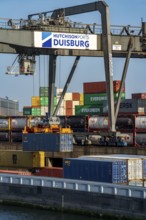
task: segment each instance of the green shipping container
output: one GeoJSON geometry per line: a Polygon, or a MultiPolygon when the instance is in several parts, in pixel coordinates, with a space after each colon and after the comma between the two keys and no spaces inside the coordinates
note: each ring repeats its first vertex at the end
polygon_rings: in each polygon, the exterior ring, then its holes
{"type": "MultiPolygon", "coordinates": [[[[48,87],[40,87],[39,90],[39,96],[43,97],[46,96],[47,98],[48,94],[48,87]]],[[[54,89],[54,96],[56,96],[56,86],[54,89]]]]}
{"type": "Polygon", "coordinates": [[[30,107],[24,107],[23,110],[23,114],[24,116],[28,115],[32,115],[32,108],[30,107]]]}
{"type": "Polygon", "coordinates": [[[32,108],[32,116],[41,116],[41,109],[39,108],[32,108]]]}
{"type": "MultiPolygon", "coordinates": [[[[40,105],[43,106],[48,106],[48,97],[40,97],[40,105]]],[[[57,104],[57,99],[58,98],[54,97],[54,106],[58,105],[57,104]]]]}
{"type": "Polygon", "coordinates": [[[96,106],[98,105],[81,105],[79,106],[75,106],[75,115],[93,115],[102,114],[103,112],[103,106],[101,105],[96,106]]]}
{"type": "MultiPolygon", "coordinates": [[[[97,94],[84,94],[84,104],[86,105],[90,105],[99,104],[103,103],[103,101],[107,100],[107,96],[106,93],[99,93],[97,94]]],[[[118,93],[114,93],[114,99],[117,100],[118,98],[118,93]]],[[[125,98],[125,93],[122,93],[121,98],[123,101],[125,98]]]]}

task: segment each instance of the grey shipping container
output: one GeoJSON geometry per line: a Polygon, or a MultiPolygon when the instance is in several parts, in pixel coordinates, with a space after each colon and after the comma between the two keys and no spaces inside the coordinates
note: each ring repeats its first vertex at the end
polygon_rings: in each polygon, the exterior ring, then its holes
{"type": "MultiPolygon", "coordinates": [[[[137,113],[146,112],[146,99],[124,99],[126,100],[122,100],[119,107],[119,112],[122,113],[137,113]]],[[[108,110],[108,106],[107,101],[104,101],[103,104],[103,111],[105,114],[108,110]]]]}
{"type": "Polygon", "coordinates": [[[65,158],[63,164],[64,174],[64,178],[74,179],[81,180],[94,181],[111,183],[115,183],[119,184],[123,183],[127,183],[127,168],[126,161],[121,159],[122,160],[114,160],[114,161],[109,159],[105,160],[90,159],[70,158],[65,158]]]}
{"type": "Polygon", "coordinates": [[[29,133],[27,134],[23,134],[23,141],[22,139],[23,146],[23,150],[26,151],[40,151],[57,152],[69,152],[73,151],[73,138],[72,134],[68,134],[52,133],[29,133]]]}

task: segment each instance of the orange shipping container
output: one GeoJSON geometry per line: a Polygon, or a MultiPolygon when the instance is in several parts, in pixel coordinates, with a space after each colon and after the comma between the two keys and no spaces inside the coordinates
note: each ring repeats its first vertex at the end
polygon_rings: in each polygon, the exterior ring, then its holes
{"type": "Polygon", "coordinates": [[[47,168],[43,168],[36,170],[35,174],[33,175],[40,176],[45,176],[50,177],[63,178],[63,168],[57,167],[49,167],[47,168]]]}
{"type": "Polygon", "coordinates": [[[80,99],[80,93],[72,93],[72,100],[75,101],[79,101],[80,99]]]}
{"type": "Polygon", "coordinates": [[[65,103],[66,101],[65,105],[66,109],[71,108],[73,108],[73,102],[70,100],[66,100],[65,103]]]}
{"type": "MultiPolygon", "coordinates": [[[[104,81],[100,82],[91,82],[85,83],[83,84],[83,88],[84,94],[100,93],[105,93],[106,91],[106,82],[104,81]]],[[[114,92],[118,92],[120,88],[120,85],[121,81],[113,81],[113,90],[114,92]]],[[[125,92],[125,85],[122,90],[122,92],[125,92]]]]}
{"type": "Polygon", "coordinates": [[[66,114],[64,115],[68,116],[72,116],[73,114],[73,109],[71,108],[67,108],[66,110],[66,114]]]}
{"type": "Polygon", "coordinates": [[[132,99],[146,99],[146,93],[133,93],[132,95],[132,99]]]}

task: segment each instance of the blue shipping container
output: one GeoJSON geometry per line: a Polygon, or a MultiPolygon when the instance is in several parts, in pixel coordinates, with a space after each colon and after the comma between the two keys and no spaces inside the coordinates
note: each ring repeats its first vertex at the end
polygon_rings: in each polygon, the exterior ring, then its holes
{"type": "Polygon", "coordinates": [[[123,183],[127,183],[128,179],[127,174],[127,164],[125,160],[114,160],[114,161],[109,159],[105,160],[90,159],[72,158],[65,158],[63,163],[64,177],[64,178],[82,180],[93,181],[111,183],[116,183],[118,184],[123,183]]]}
{"type": "Polygon", "coordinates": [[[23,134],[23,142],[22,140],[23,146],[23,150],[26,151],[40,151],[57,152],[69,152],[73,151],[73,138],[72,134],[68,134],[50,133],[29,133],[27,134],[23,134]]]}

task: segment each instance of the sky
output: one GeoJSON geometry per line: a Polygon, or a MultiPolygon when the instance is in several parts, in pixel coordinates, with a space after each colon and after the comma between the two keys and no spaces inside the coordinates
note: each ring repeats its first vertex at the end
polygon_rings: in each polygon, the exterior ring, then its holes
{"type": "MultiPolygon", "coordinates": [[[[39,96],[39,86],[48,86],[48,67],[49,57],[47,56],[36,57],[36,71],[34,76],[20,76],[16,77],[12,75],[6,75],[5,73],[8,66],[12,65],[17,55],[0,54],[0,97],[3,98],[7,97],[12,100],[19,100],[19,109],[21,112],[24,106],[31,106],[31,96],[39,96]]],[[[54,9],[61,8],[94,2],[90,0],[29,0],[22,1],[18,0],[6,0],[0,2],[0,18],[26,19],[29,14],[37,13],[54,10],[54,9]]],[[[146,0],[106,0],[105,2],[108,4],[110,13],[110,25],[122,25],[141,26],[141,20],[146,21],[146,0]]],[[[72,81],[69,86],[67,92],[83,92],[83,83],[88,82],[101,81],[105,80],[105,75],[103,58],[81,57],[80,61],[74,74],[72,81]]],[[[126,79],[126,98],[131,98],[131,93],[137,93],[146,92],[146,59],[130,59],[130,62],[126,79]]],[[[56,84],[56,86],[62,88],[66,80],[74,61],[75,57],[57,57],[56,84]]],[[[90,24],[94,23],[101,24],[99,12],[91,12],[93,13],[82,14],[70,17],[70,20],[77,22],[81,22],[84,24],[90,24]]],[[[125,59],[119,58],[113,58],[113,68],[114,80],[120,80],[124,65],[125,59]]]]}

